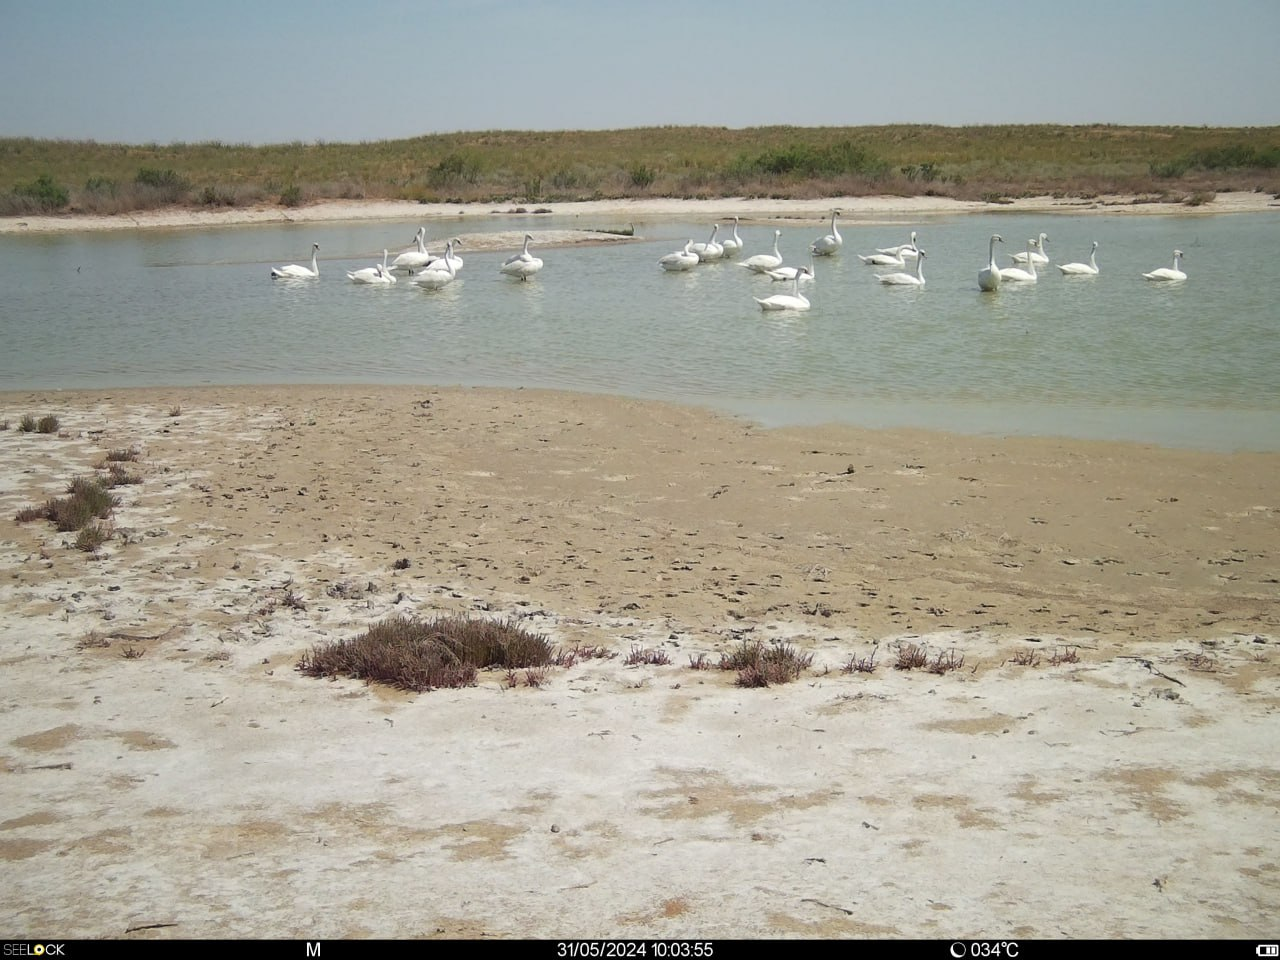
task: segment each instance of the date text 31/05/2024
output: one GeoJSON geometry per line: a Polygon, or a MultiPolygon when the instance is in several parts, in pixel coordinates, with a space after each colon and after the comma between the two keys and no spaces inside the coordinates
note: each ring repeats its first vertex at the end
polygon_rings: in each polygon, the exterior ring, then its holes
{"type": "Polygon", "coordinates": [[[587,960],[626,960],[630,958],[641,958],[661,960],[708,960],[714,956],[713,943],[708,941],[668,941],[623,940],[619,941],[562,941],[557,944],[556,956],[563,958],[583,958],[587,960]]]}

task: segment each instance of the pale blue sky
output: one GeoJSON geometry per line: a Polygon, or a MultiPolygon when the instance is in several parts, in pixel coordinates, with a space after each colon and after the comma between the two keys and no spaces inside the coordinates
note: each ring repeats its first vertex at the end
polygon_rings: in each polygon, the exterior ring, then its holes
{"type": "Polygon", "coordinates": [[[356,141],[483,129],[603,129],[666,124],[765,125],[1060,123],[1280,125],[1280,0],[1034,0],[1001,4],[921,0],[914,2],[625,2],[618,0],[456,0],[452,3],[361,0],[159,2],[152,0],[34,2],[0,1],[0,134],[133,143],[220,140],[227,142],[356,141]]]}

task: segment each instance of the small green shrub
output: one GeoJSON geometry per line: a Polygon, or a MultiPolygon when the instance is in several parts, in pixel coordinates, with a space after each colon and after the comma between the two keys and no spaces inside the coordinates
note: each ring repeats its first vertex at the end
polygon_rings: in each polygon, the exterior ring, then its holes
{"type": "Polygon", "coordinates": [[[14,195],[24,199],[38,210],[45,211],[59,210],[69,205],[70,197],[67,188],[55,182],[51,176],[44,174],[31,183],[20,184],[13,188],[14,195]]]}
{"type": "Polygon", "coordinates": [[[37,432],[44,434],[55,434],[59,431],[60,423],[59,418],[54,415],[47,415],[40,418],[37,423],[37,432]]]}
{"type": "Polygon", "coordinates": [[[37,420],[32,414],[24,414],[20,420],[18,428],[19,432],[30,433],[36,432],[37,428],[37,420]]]}
{"type": "Polygon", "coordinates": [[[652,168],[644,164],[635,164],[628,171],[631,184],[635,187],[642,189],[650,187],[656,179],[656,171],[652,168]]]}
{"type": "Polygon", "coordinates": [[[290,207],[299,207],[302,203],[302,193],[300,188],[296,185],[291,185],[284,188],[281,192],[279,201],[281,206],[290,207]]]}

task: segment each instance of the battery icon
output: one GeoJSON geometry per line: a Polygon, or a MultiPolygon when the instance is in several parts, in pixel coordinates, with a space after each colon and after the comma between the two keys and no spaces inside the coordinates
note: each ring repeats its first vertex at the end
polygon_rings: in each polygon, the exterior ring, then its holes
{"type": "Polygon", "coordinates": [[[1280,944],[1260,944],[1256,946],[1255,952],[1258,957],[1271,958],[1280,957],[1280,944]]]}

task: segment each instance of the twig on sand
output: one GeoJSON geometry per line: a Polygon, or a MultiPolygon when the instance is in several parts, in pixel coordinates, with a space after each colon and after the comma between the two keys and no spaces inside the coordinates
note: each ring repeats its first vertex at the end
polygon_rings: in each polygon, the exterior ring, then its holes
{"type": "Polygon", "coordinates": [[[1126,656],[1122,656],[1117,659],[1131,659],[1136,661],[1147,668],[1151,672],[1156,675],[1171,682],[1176,683],[1181,686],[1185,686],[1184,682],[1174,677],[1168,675],[1155,668],[1153,664],[1150,660],[1140,657],[1126,656]]]}

